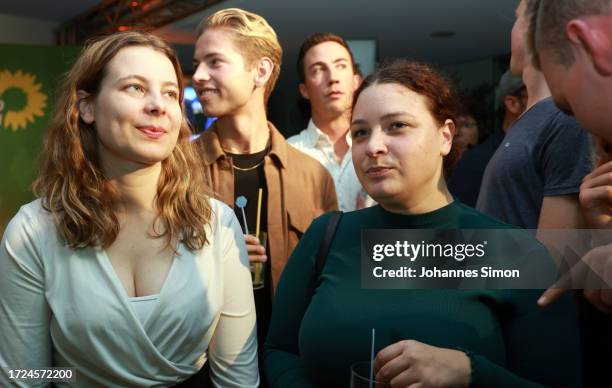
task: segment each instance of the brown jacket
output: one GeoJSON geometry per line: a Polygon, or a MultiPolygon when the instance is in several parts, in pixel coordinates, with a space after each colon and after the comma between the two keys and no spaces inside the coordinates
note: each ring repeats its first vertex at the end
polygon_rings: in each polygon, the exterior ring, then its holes
{"type": "MultiPolygon", "coordinates": [[[[267,227],[273,286],[274,290],[290,255],[312,220],[325,212],[338,209],[334,183],[329,173],[319,162],[289,145],[285,139],[269,122],[271,149],[265,159],[264,170],[268,195],[267,202],[267,227]]],[[[233,208],[234,204],[234,176],[231,159],[221,147],[217,126],[213,124],[197,141],[198,147],[205,167],[204,171],[208,182],[216,197],[233,208]]]]}

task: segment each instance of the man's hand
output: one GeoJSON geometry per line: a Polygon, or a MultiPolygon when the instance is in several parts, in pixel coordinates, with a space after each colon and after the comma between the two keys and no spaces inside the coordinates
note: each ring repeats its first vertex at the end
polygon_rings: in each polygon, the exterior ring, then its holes
{"type": "Polygon", "coordinates": [[[612,229],[612,162],[609,162],[597,168],[589,174],[585,176],[581,185],[579,200],[585,220],[589,228],[604,229],[612,229]]]}
{"type": "Polygon", "coordinates": [[[461,351],[431,346],[414,340],[404,340],[391,345],[383,349],[378,353],[375,361],[376,375],[376,380],[390,382],[391,387],[421,387],[425,388],[432,387],[467,387],[470,381],[471,369],[470,361],[467,355],[461,351]]]}
{"type": "Polygon", "coordinates": [[[545,291],[539,299],[538,304],[543,307],[549,305],[559,298],[565,292],[573,288],[583,288],[585,298],[598,309],[606,313],[612,313],[612,244],[597,247],[589,251],[560,281],[545,291]]]}
{"type": "Polygon", "coordinates": [[[249,263],[260,262],[264,263],[267,261],[267,257],[265,248],[260,244],[259,239],[252,235],[244,235],[248,253],[249,257],[249,263]]]}
{"type": "Polygon", "coordinates": [[[607,313],[612,313],[612,291],[609,286],[612,282],[612,240],[609,236],[612,232],[612,162],[608,161],[600,166],[584,177],[580,189],[579,201],[584,219],[588,228],[601,229],[601,232],[593,231],[592,238],[592,243],[599,246],[590,250],[564,277],[561,281],[546,290],[538,300],[538,304],[543,307],[549,305],[555,301],[570,288],[584,288],[584,297],[598,309],[607,313]]]}

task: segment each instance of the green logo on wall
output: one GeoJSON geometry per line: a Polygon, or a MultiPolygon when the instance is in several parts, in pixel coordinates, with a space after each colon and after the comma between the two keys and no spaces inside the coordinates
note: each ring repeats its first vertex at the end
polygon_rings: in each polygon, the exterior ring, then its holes
{"type": "Polygon", "coordinates": [[[35,75],[17,70],[14,74],[6,70],[0,70],[0,126],[15,131],[26,128],[29,123],[34,123],[37,117],[43,117],[45,108],[47,103],[48,96],[41,91],[43,85],[37,82],[35,75]]]}

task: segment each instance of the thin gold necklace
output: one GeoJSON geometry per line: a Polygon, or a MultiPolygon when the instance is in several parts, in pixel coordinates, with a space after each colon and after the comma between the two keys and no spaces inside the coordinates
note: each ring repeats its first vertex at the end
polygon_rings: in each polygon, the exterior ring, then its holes
{"type": "Polygon", "coordinates": [[[270,149],[270,145],[269,142],[266,146],[264,155],[261,161],[260,161],[254,165],[253,166],[244,168],[236,166],[232,159],[232,167],[237,170],[242,171],[251,171],[257,168],[263,164],[265,160],[265,157],[268,153],[270,149]]]}
{"type": "Polygon", "coordinates": [[[243,168],[236,166],[232,161],[232,167],[237,170],[242,171],[250,171],[255,169],[259,167],[265,160],[265,156],[262,160],[253,166],[245,168],[243,168]]]}

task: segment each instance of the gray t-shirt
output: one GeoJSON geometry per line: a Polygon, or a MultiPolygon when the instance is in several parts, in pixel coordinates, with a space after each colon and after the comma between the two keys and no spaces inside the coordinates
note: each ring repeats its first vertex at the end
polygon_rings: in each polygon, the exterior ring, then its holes
{"type": "Polygon", "coordinates": [[[566,115],[555,106],[550,97],[539,102],[528,110],[509,130],[499,147],[489,162],[485,171],[477,203],[477,209],[504,222],[528,229],[537,229],[543,197],[578,193],[582,178],[592,170],[590,136],[583,130],[575,119],[566,115]]]}

